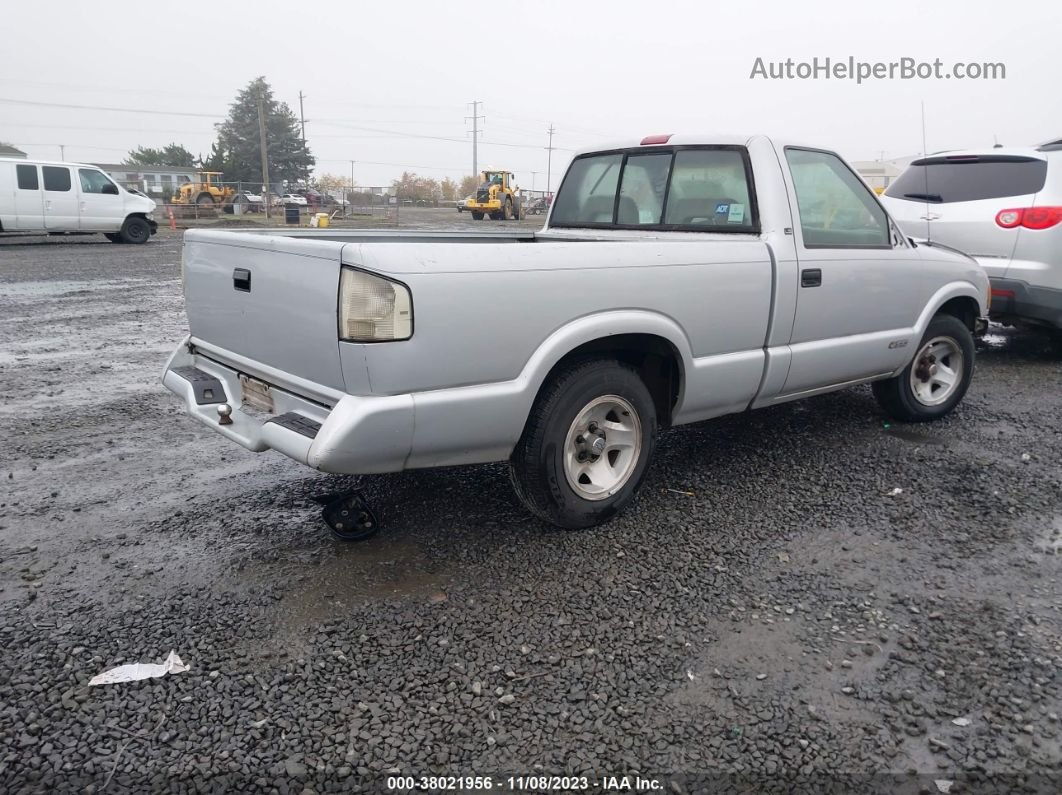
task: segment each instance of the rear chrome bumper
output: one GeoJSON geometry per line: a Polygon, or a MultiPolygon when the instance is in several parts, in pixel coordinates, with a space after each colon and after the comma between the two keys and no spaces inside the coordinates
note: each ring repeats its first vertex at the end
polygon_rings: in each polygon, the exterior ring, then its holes
{"type": "Polygon", "coordinates": [[[371,397],[341,396],[333,406],[326,405],[278,386],[270,385],[275,412],[267,413],[244,404],[239,370],[189,350],[187,337],[168,360],[163,376],[163,386],[182,398],[190,415],[229,439],[252,451],[276,450],[301,463],[322,471],[352,474],[369,474],[400,471],[405,468],[412,446],[414,409],[412,395],[371,397]],[[227,423],[223,423],[217,408],[225,404],[231,409],[227,423]]]}

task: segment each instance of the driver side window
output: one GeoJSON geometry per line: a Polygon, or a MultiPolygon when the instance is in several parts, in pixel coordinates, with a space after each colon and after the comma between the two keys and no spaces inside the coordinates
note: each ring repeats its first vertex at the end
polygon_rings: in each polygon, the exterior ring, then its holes
{"type": "Polygon", "coordinates": [[[104,187],[112,184],[108,178],[100,172],[90,169],[79,169],[79,176],[82,193],[89,193],[100,194],[104,192],[104,187]]]}
{"type": "Polygon", "coordinates": [[[868,189],[840,158],[832,153],[798,149],[786,149],[786,155],[795,189],[803,240],[805,248],[892,248],[892,238],[886,214],[868,189]]]}

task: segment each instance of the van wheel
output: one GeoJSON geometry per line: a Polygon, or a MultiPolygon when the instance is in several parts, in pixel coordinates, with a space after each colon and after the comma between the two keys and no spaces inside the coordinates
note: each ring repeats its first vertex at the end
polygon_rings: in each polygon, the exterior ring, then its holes
{"type": "Polygon", "coordinates": [[[145,219],[137,216],[132,216],[127,218],[121,230],[120,235],[122,242],[134,244],[142,244],[147,242],[151,237],[150,227],[145,219]]]}
{"type": "Polygon", "coordinates": [[[895,419],[908,422],[924,422],[938,419],[950,413],[963,398],[971,382],[974,366],[975,348],[972,334],[963,322],[954,316],[941,314],[934,317],[923,336],[913,360],[897,377],[872,384],[873,392],[880,406],[895,419]]]}
{"type": "Polygon", "coordinates": [[[628,506],[639,489],[653,453],[657,430],[656,410],[651,394],[635,370],[614,360],[591,359],[573,363],[554,375],[537,397],[522,435],[510,459],[510,477],[519,498],[533,514],[559,527],[571,529],[586,528],[608,520],[628,506]]]}
{"type": "Polygon", "coordinates": [[[103,233],[106,239],[113,243],[124,243],[121,233],[103,233]]]}

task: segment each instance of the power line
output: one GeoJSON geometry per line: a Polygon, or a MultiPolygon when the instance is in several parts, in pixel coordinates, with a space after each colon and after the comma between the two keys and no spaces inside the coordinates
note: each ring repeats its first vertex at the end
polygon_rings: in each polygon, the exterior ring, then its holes
{"type": "Polygon", "coordinates": [[[63,103],[56,103],[6,98],[0,98],[0,103],[69,109],[147,114],[152,115],[179,116],[218,119],[223,119],[225,115],[217,114],[209,114],[179,111],[164,111],[139,108],[121,108],[63,103]]]}

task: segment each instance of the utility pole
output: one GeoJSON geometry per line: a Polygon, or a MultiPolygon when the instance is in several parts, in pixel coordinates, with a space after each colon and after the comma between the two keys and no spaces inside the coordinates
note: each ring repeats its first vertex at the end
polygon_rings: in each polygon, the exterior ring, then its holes
{"type": "Polygon", "coordinates": [[[551,195],[551,158],[553,149],[552,142],[555,131],[555,127],[551,124],[548,130],[549,140],[549,144],[547,148],[548,155],[547,166],[547,187],[546,189],[547,195],[551,195]]]}
{"type": "Polygon", "coordinates": [[[347,198],[347,202],[351,215],[353,212],[353,197],[355,182],[354,176],[355,172],[355,160],[350,160],[351,168],[351,188],[349,196],[347,198]]]}
{"type": "Polygon", "coordinates": [[[473,128],[472,132],[473,140],[473,175],[478,175],[478,140],[479,128],[478,124],[480,120],[485,120],[483,116],[478,115],[478,107],[483,103],[479,101],[472,101],[473,113],[471,117],[465,117],[466,123],[470,118],[473,123],[473,128]]]}
{"type": "Polygon", "coordinates": [[[65,145],[59,145],[59,146],[61,153],[61,161],[65,162],[65,145]]]}
{"type": "Polygon", "coordinates": [[[305,122],[303,104],[304,95],[300,89],[299,96],[300,114],[300,118],[302,138],[304,144],[306,140],[305,127],[305,122]]]}
{"type": "Polygon", "coordinates": [[[258,114],[261,152],[261,160],[264,185],[264,200],[266,219],[268,223],[270,216],[270,207],[271,203],[269,169],[267,143],[264,103],[261,86],[259,86],[257,103],[258,105],[258,114]]]}

